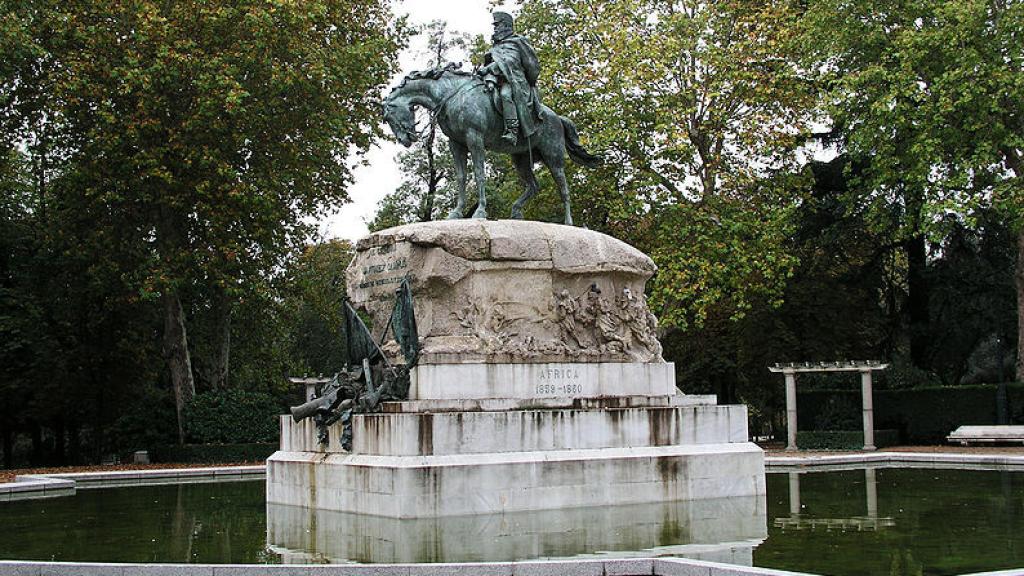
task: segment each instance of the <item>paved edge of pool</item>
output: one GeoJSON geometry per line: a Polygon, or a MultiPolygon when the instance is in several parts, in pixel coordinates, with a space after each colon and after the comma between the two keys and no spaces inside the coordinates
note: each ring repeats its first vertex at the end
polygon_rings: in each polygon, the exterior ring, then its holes
{"type": "Polygon", "coordinates": [[[1008,455],[900,452],[866,452],[854,454],[765,456],[766,470],[770,472],[813,469],[838,470],[874,465],[880,467],[908,467],[957,469],[1024,470],[1024,456],[1008,455]]]}
{"type": "Polygon", "coordinates": [[[340,576],[344,575],[403,576],[747,576],[799,576],[805,573],[714,563],[694,560],[670,558],[536,561],[493,563],[437,564],[313,565],[227,565],[191,564],[112,564],[0,561],[0,576],[261,576],[340,576]]]}
{"type": "Polygon", "coordinates": [[[251,466],[233,466],[171,469],[131,470],[98,472],[58,473],[27,475],[18,475],[14,482],[0,483],[0,502],[13,500],[41,498],[72,495],[78,489],[168,484],[214,482],[245,480],[256,480],[265,478],[266,465],[253,465],[251,466]]]}
{"type": "MultiPolygon", "coordinates": [[[[213,482],[240,480],[257,480],[265,477],[265,465],[111,471],[105,472],[58,473],[17,476],[14,482],[0,483],[0,501],[53,497],[71,495],[78,489],[143,485],[213,482]]],[[[765,456],[766,470],[770,472],[813,469],[836,470],[860,467],[865,465],[915,467],[979,469],[1024,469],[1024,456],[979,454],[888,452],[881,451],[852,454],[765,456]]]]}

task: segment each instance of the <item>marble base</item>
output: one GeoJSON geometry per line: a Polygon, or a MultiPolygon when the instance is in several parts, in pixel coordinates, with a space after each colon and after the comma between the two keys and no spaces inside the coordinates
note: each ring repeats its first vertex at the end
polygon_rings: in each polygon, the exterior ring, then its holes
{"type": "Polygon", "coordinates": [[[395,518],[420,518],[710,499],[765,496],[764,454],[754,443],[739,443],[686,445],[419,456],[389,456],[278,451],[267,460],[267,502],[271,503],[395,518]]]}
{"type": "MultiPolygon", "coordinates": [[[[353,452],[357,454],[393,456],[444,455],[654,446],[743,443],[747,441],[747,415],[745,406],[685,405],[621,408],[603,410],[581,409],[546,409],[532,410],[396,413],[359,414],[353,417],[353,452]]],[[[318,444],[312,422],[294,423],[289,417],[281,416],[281,449],[285,451],[345,453],[338,441],[342,432],[340,425],[334,425],[328,432],[329,443],[325,446],[318,444]]]]}

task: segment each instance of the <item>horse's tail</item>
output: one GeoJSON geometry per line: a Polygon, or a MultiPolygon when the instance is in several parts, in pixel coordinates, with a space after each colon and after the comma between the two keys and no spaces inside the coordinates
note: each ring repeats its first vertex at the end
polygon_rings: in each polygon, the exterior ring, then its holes
{"type": "Polygon", "coordinates": [[[571,158],[576,162],[588,168],[595,168],[603,162],[603,157],[589,153],[579,142],[579,136],[575,125],[567,118],[559,116],[564,130],[566,150],[571,158]]]}

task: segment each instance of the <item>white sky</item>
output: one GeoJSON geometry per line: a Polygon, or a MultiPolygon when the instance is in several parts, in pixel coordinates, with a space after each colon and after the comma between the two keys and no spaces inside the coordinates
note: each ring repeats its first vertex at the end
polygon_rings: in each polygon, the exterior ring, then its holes
{"type": "MultiPolygon", "coordinates": [[[[355,183],[349,189],[349,195],[352,201],[325,217],[319,224],[319,232],[326,238],[357,239],[369,233],[365,223],[373,216],[378,202],[388,193],[397,188],[402,180],[394,157],[401,147],[392,141],[379,141],[365,156],[368,165],[357,167],[354,171],[355,183]]],[[[445,20],[448,24],[448,29],[454,32],[489,35],[492,31],[489,0],[398,0],[395,4],[396,14],[409,14],[409,22],[414,25],[425,24],[433,20],[445,20]]],[[[423,62],[417,63],[415,53],[426,48],[422,38],[413,38],[408,49],[399,56],[400,71],[392,80],[391,85],[395,84],[407,73],[424,67],[423,62]]]]}

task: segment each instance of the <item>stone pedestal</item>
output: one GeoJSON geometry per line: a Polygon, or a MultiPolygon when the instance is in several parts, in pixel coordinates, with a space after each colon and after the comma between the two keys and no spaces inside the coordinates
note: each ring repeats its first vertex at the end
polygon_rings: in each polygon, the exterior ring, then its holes
{"type": "MultiPolygon", "coordinates": [[[[650,258],[616,239],[579,228],[533,222],[454,221],[417,224],[379,232],[360,242],[348,272],[349,296],[381,326],[386,322],[395,285],[409,277],[424,355],[412,372],[409,401],[386,403],[380,413],[354,415],[352,453],[339,447],[340,424],[329,430],[329,444],[318,445],[314,424],[281,417],[281,449],[267,461],[267,500],[274,505],[398,519],[434,518],[745,498],[763,502],[765,490],[763,452],[747,440],[747,414],[744,406],[718,406],[713,397],[685,395],[677,390],[673,364],[663,362],[654,330],[656,322],[643,297],[645,282],[655,270],[650,258]]],[[[387,343],[384,351],[400,362],[397,346],[387,343]]]]}

